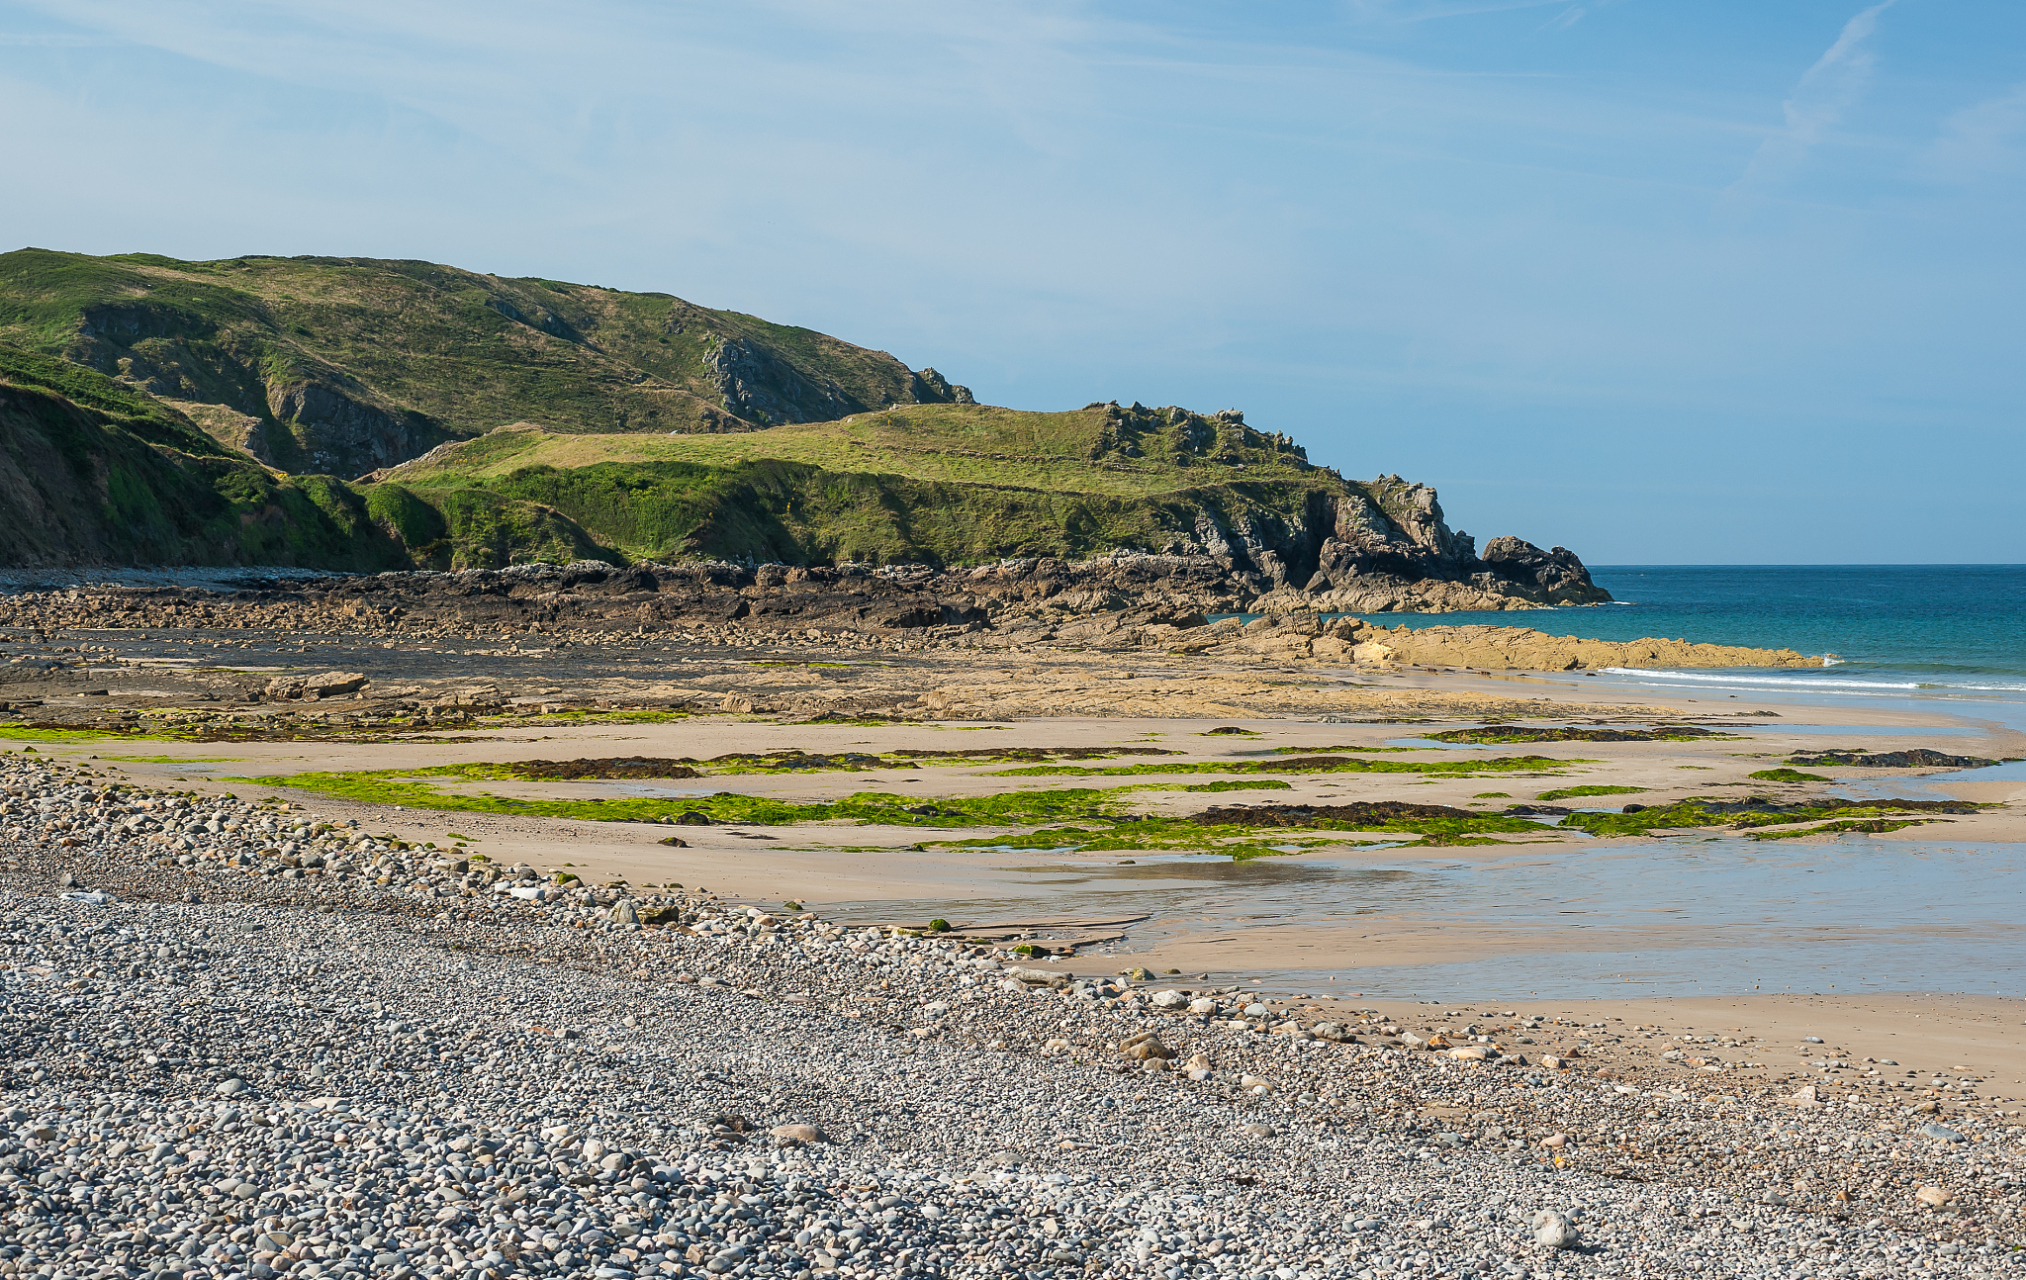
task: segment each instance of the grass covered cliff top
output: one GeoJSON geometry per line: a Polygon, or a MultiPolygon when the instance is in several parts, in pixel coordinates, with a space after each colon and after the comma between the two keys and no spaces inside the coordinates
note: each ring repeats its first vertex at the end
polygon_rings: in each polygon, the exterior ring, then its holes
{"type": "Polygon", "coordinates": [[[1134,433],[1129,456],[1116,445],[1104,405],[1063,412],[1029,412],[975,404],[899,406],[830,422],[785,425],[762,432],[730,435],[587,435],[550,432],[532,424],[515,424],[470,442],[450,445],[373,477],[421,487],[497,480],[527,469],[670,463],[725,468],[767,460],[806,465],[837,473],[870,473],[927,482],[1139,497],[1237,481],[1259,484],[1341,484],[1335,477],[1310,466],[1299,454],[1240,424],[1196,417],[1179,432],[1171,427],[1134,433]]]}

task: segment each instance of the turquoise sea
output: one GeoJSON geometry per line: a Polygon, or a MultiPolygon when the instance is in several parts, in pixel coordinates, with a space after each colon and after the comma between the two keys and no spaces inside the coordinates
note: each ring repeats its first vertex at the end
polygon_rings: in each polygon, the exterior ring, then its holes
{"type": "Polygon", "coordinates": [[[1482,623],[1531,626],[1550,633],[1623,640],[1658,637],[1836,655],[1842,662],[1818,675],[1801,672],[1789,677],[1808,686],[2026,692],[2026,566],[1592,566],[1592,578],[1615,597],[1617,604],[1529,612],[1361,615],[1373,621],[1413,626],[1482,623]]]}
{"type": "Polygon", "coordinates": [[[1526,612],[1359,615],[1378,624],[1417,627],[1477,623],[1527,626],[1553,634],[1621,640],[1656,637],[1766,648],[1788,648],[1831,658],[1821,668],[1601,673],[1615,683],[1644,688],[1704,687],[1791,701],[1952,703],[1951,712],[2026,729],[2026,566],[1638,566],[1592,566],[1593,579],[1619,603],[1526,612]]]}

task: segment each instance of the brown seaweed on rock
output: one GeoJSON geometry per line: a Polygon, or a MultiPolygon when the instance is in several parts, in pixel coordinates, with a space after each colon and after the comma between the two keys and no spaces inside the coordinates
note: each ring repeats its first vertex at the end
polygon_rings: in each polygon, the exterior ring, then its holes
{"type": "Polygon", "coordinates": [[[1487,725],[1482,727],[1433,732],[1422,736],[1434,741],[1481,743],[1515,743],[1563,741],[1622,742],[1689,739],[1728,735],[1704,727],[1689,725],[1657,725],[1648,729],[1588,728],[1566,726],[1528,727],[1505,725],[1487,725]]]}
{"type": "Polygon", "coordinates": [[[667,779],[692,779],[701,776],[690,762],[644,757],[624,757],[565,761],[533,760],[508,763],[500,767],[519,777],[531,780],[667,779]]]}
{"type": "Polygon", "coordinates": [[[1885,752],[1870,752],[1829,751],[1816,753],[1797,753],[1787,762],[1792,765],[1813,766],[1833,765],[1894,768],[1925,768],[1929,767],[1978,768],[1992,765],[1997,762],[1986,758],[1952,755],[1924,748],[1885,752]]]}
{"type": "Polygon", "coordinates": [[[1448,806],[1379,801],[1334,805],[1218,806],[1191,816],[1187,821],[1206,826],[1301,827],[1322,823],[1381,823],[1451,819],[1477,819],[1485,815],[1448,806]]]}

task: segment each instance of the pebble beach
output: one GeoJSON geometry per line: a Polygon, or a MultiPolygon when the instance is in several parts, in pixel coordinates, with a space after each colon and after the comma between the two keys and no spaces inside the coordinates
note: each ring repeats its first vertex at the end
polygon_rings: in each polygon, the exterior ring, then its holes
{"type": "Polygon", "coordinates": [[[1398,1009],[1309,1004],[1137,970],[1104,975],[924,931],[843,927],[818,913],[496,864],[382,838],[305,806],[200,797],[127,783],[87,765],[12,752],[0,772],[0,924],[6,981],[0,1031],[0,1275],[234,1280],[277,1276],[1008,1276],[1274,1277],[1709,1275],[1768,1277],[2010,1274],[2022,1206],[2020,1129],[1829,1085],[1792,1090],[1725,1076],[1611,1070],[1542,1050],[1543,1016],[1515,1005],[1451,1010],[1431,1029],[1398,1009]]]}

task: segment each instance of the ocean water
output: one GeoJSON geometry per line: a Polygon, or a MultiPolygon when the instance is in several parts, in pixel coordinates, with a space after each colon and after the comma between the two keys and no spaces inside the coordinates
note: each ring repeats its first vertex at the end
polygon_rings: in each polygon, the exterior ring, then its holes
{"type": "Polygon", "coordinates": [[[1834,655],[1839,661],[1822,669],[1767,672],[1677,673],[1675,682],[1903,695],[1927,692],[2026,696],[2026,565],[1917,566],[1592,566],[1592,576],[1619,604],[1521,612],[1359,615],[1375,623],[1413,627],[1478,623],[1529,626],[1546,632],[1615,640],[1656,637],[1834,655]]]}

